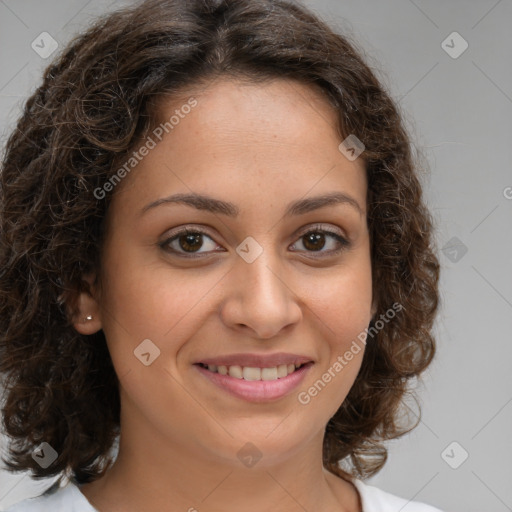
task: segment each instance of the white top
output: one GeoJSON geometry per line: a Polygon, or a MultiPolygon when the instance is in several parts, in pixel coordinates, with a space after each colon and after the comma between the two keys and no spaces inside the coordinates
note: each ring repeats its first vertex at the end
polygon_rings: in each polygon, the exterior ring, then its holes
{"type": "MultiPolygon", "coordinates": [[[[75,483],[69,481],[62,487],[58,488],[51,494],[44,493],[40,496],[26,499],[8,508],[5,512],[99,512],[88,501],[75,483]]],[[[418,502],[409,501],[386,492],[376,487],[366,484],[362,480],[354,479],[353,482],[360,494],[363,508],[363,512],[443,512],[437,508],[418,502]]]]}

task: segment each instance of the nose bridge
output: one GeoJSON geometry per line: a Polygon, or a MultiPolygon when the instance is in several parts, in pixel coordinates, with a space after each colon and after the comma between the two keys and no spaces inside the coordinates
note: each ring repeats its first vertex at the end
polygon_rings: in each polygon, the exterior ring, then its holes
{"type": "Polygon", "coordinates": [[[281,266],[277,263],[277,259],[271,255],[271,249],[267,249],[252,263],[243,262],[238,262],[240,269],[241,278],[240,283],[243,289],[244,295],[257,301],[262,301],[269,300],[281,302],[285,300],[287,295],[286,291],[287,289],[283,281],[283,276],[279,275],[281,266]]]}
{"type": "Polygon", "coordinates": [[[299,320],[301,313],[295,295],[288,284],[283,265],[279,261],[279,257],[267,242],[266,248],[256,246],[250,239],[245,246],[243,242],[236,251],[240,254],[232,274],[233,284],[230,288],[231,292],[227,302],[228,306],[225,310],[225,321],[233,327],[247,327],[256,332],[259,337],[266,338],[274,336],[283,328],[299,320]],[[257,249],[259,254],[255,253],[257,249]]]}

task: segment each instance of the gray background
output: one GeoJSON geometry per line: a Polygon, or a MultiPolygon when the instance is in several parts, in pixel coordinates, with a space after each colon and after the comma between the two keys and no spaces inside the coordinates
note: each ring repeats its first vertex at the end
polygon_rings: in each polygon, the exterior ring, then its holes
{"type": "MultiPolygon", "coordinates": [[[[304,3],[341,31],[352,34],[366,51],[369,62],[400,105],[415,140],[427,159],[432,174],[425,176],[425,196],[435,218],[442,271],[441,294],[443,303],[435,328],[438,341],[438,355],[418,386],[422,411],[421,423],[410,435],[389,444],[389,460],[384,469],[368,483],[410,499],[428,502],[448,512],[512,512],[512,442],[511,438],[512,410],[511,345],[512,317],[512,168],[512,62],[512,2],[508,0],[449,1],[403,0],[308,0],[304,3]],[[469,45],[465,53],[453,58],[463,47],[463,40],[449,36],[456,30],[469,45]]],[[[31,43],[45,30],[58,42],[60,48],[96,15],[131,2],[96,0],[0,0],[0,107],[2,144],[16,119],[23,102],[39,83],[41,71],[49,63],[31,48],[31,43]]],[[[0,473],[0,510],[23,498],[39,494],[52,480],[34,482],[28,475],[0,473]]]]}

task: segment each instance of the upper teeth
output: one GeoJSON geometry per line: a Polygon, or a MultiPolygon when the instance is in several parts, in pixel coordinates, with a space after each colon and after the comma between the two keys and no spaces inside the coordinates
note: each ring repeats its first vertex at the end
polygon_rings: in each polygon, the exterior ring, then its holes
{"type": "Polygon", "coordinates": [[[274,380],[285,377],[293,372],[302,365],[299,364],[283,364],[278,366],[269,368],[248,367],[244,367],[237,365],[228,366],[222,365],[208,365],[208,370],[224,375],[228,375],[234,378],[249,380],[251,381],[256,380],[274,380]]]}

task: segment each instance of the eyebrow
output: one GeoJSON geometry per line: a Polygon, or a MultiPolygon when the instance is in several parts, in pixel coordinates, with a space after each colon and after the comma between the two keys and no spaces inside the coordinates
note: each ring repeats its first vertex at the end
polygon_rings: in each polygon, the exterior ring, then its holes
{"type": "MultiPolygon", "coordinates": [[[[186,194],[181,193],[158,199],[144,206],[140,212],[140,216],[152,209],[162,205],[177,203],[191,206],[199,210],[204,210],[212,213],[225,215],[233,218],[237,217],[240,211],[235,204],[196,193],[190,193],[186,194]]],[[[350,206],[356,210],[359,214],[363,215],[364,213],[358,202],[353,197],[341,192],[334,192],[318,196],[299,200],[289,204],[285,212],[284,217],[288,217],[305,214],[324,207],[338,204],[342,204],[350,206]]]]}

